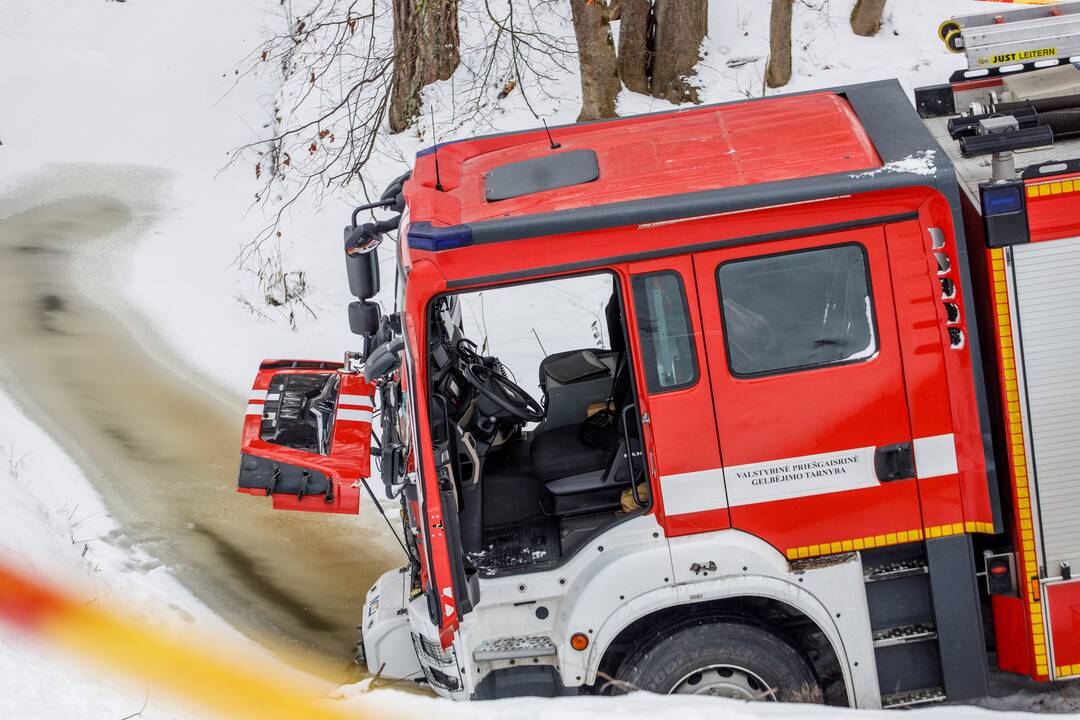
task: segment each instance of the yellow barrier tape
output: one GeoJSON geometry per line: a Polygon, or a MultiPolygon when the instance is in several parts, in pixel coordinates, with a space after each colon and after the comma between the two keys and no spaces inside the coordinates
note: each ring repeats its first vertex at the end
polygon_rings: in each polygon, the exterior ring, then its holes
{"type": "Polygon", "coordinates": [[[89,661],[139,678],[176,697],[187,700],[223,717],[268,720],[356,720],[365,716],[318,700],[325,692],[313,678],[255,658],[245,664],[236,656],[217,652],[220,642],[188,636],[184,639],[172,637],[97,606],[86,604],[0,566],[0,619],[35,637],[54,644],[89,661]]]}

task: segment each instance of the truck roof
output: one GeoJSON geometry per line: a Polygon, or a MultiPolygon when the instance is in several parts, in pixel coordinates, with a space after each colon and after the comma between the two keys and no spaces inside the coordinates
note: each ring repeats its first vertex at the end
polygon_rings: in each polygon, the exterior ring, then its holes
{"type": "Polygon", "coordinates": [[[465,140],[438,146],[439,174],[444,193],[435,190],[434,150],[421,152],[414,173],[413,204],[424,195],[439,194],[441,202],[431,202],[431,209],[445,225],[577,208],[601,203],[823,175],[836,172],[873,169],[882,164],[870,138],[846,99],[832,91],[727,105],[711,106],[555,128],[550,137],[559,147],[553,149],[544,129],[465,140]],[[546,174],[552,182],[569,182],[565,186],[522,193],[530,187],[518,187],[514,196],[494,200],[489,191],[496,182],[513,183],[515,172],[528,174],[530,161],[552,160],[546,174]],[[582,154],[595,158],[598,174],[573,176],[574,160],[582,154]]]}
{"type": "MultiPolygon", "coordinates": [[[[403,186],[409,213],[404,261],[417,254],[531,238],[528,257],[521,257],[519,273],[537,267],[535,257],[556,258],[564,251],[542,247],[545,237],[676,220],[917,185],[933,187],[950,196],[956,195],[954,168],[919,119],[898,82],[890,80],[768,98],[747,100],[567,126],[529,130],[445,143],[419,152],[411,179],[403,186]]],[[[451,262],[447,252],[439,261],[449,280],[466,272],[464,262],[451,262]]]]}

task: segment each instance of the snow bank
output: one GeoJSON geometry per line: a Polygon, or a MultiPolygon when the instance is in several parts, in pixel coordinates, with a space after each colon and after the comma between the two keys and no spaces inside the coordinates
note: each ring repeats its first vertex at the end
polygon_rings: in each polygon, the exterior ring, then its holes
{"type": "MultiPolygon", "coordinates": [[[[0,524],[0,559],[4,564],[68,586],[89,602],[117,603],[132,610],[134,617],[179,632],[195,627],[201,631],[234,634],[149,555],[127,545],[123,532],[76,465],[43,430],[30,423],[10,398],[0,394],[0,495],[5,503],[0,524]]],[[[148,694],[142,683],[102,677],[101,672],[81,665],[0,626],[0,718],[117,719],[137,712],[146,704],[145,718],[179,717],[148,694]]]]}
{"type": "MultiPolygon", "coordinates": [[[[493,720],[510,717],[522,720],[596,720],[600,718],[617,718],[624,720],[759,720],[766,718],[782,718],[786,720],[832,720],[839,718],[854,720],[896,719],[896,711],[868,711],[809,705],[779,705],[767,703],[749,703],[725,699],[695,696],[661,696],[642,693],[618,697],[570,697],[539,701],[533,697],[466,704],[427,698],[387,689],[368,695],[346,695],[346,705],[379,717],[438,717],[442,720],[493,720]]],[[[1002,712],[967,706],[948,706],[907,711],[917,720],[989,720],[1032,719],[1033,715],[1017,712],[1002,712]]]]}

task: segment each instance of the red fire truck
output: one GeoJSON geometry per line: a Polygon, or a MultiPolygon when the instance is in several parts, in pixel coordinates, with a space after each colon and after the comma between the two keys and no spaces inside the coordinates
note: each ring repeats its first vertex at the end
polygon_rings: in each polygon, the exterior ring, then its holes
{"type": "Polygon", "coordinates": [[[1080,144],[1026,92],[1074,66],[1044,58],[917,91],[918,116],[897,82],[889,81],[446,143],[419,153],[414,166],[373,206],[397,212],[390,221],[354,222],[345,231],[353,326],[365,345],[342,362],[264,361],[252,389],[242,440],[240,492],[271,497],[274,508],[355,514],[363,497],[380,506],[368,483],[376,457],[385,495],[399,505],[408,563],[383,575],[367,593],[359,655],[379,677],[425,680],[439,694],[459,699],[643,690],[870,707],[899,707],[985,696],[990,665],[1042,681],[1080,676],[1080,586],[1069,566],[1080,558],[1080,282],[1080,144]],[[393,313],[380,312],[378,246],[397,229],[393,313]]]}

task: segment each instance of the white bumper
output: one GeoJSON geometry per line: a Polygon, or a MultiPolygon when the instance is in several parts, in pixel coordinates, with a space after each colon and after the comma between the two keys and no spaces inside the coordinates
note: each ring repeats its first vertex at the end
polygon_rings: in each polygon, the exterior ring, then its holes
{"type": "Polygon", "coordinates": [[[407,609],[409,598],[409,574],[407,568],[400,568],[385,572],[367,594],[361,627],[363,648],[368,671],[372,674],[379,673],[382,680],[423,678],[423,672],[412,642],[407,609]]]}

